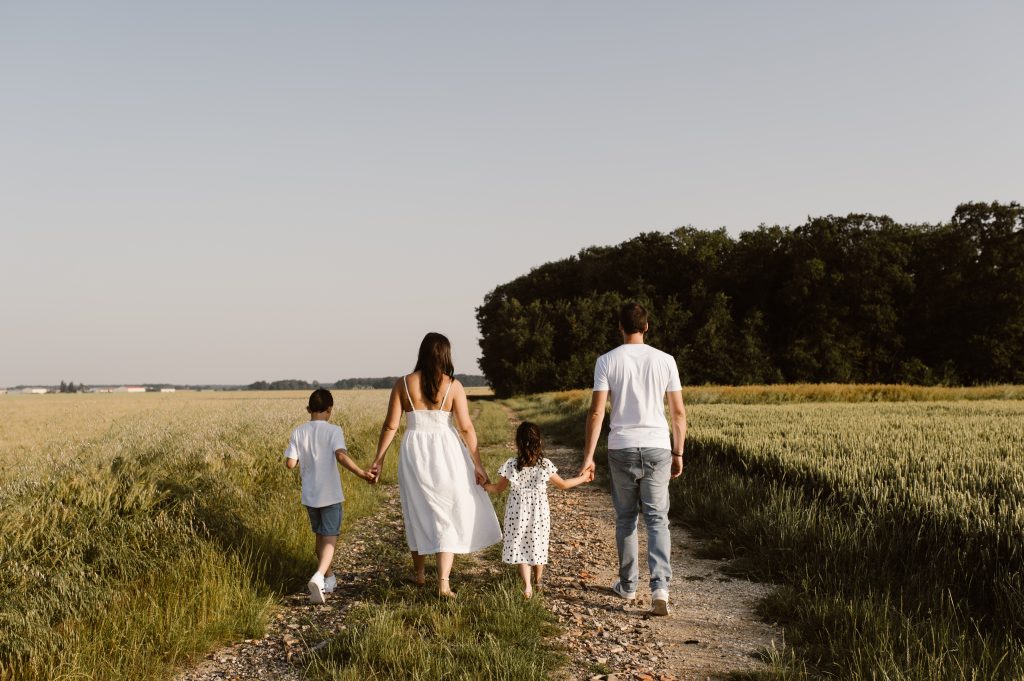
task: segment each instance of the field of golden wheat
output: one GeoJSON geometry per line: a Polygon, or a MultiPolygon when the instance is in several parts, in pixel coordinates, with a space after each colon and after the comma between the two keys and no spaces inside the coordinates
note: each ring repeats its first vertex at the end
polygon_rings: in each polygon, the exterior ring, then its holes
{"type": "MultiPolygon", "coordinates": [[[[183,660],[217,643],[261,633],[277,593],[294,587],[312,565],[312,536],[299,501],[299,477],[280,464],[290,430],[308,417],[304,411],[307,393],[179,393],[169,394],[4,395],[0,399],[0,594],[0,678],[164,678],[183,660]]],[[[351,454],[363,465],[370,463],[386,401],[387,391],[336,391],[335,421],[344,427],[351,454]]],[[[344,473],[347,524],[372,511],[380,491],[344,473]]]]}

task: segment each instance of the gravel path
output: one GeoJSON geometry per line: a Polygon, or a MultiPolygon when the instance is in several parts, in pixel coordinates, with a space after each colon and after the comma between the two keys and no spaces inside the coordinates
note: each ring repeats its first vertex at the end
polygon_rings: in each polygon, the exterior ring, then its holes
{"type": "MultiPolygon", "coordinates": [[[[729,672],[764,668],[755,655],[772,644],[781,645],[781,631],[757,619],[752,607],[771,587],[726,576],[721,570],[724,561],[697,559],[692,550],[699,545],[683,528],[672,527],[674,577],[670,590],[670,617],[649,617],[649,595],[643,587],[632,604],[618,598],[609,588],[617,573],[613,512],[608,492],[593,483],[564,492],[551,488],[552,536],[543,598],[564,629],[553,644],[568,652],[569,663],[560,677],[570,679],[687,681],[724,678],[729,672]]],[[[346,612],[359,602],[367,584],[408,566],[380,565],[380,545],[404,541],[396,486],[389,486],[377,515],[359,521],[339,546],[334,566],[339,578],[338,589],[325,606],[312,606],[305,591],[287,596],[263,638],[242,641],[214,652],[177,676],[176,681],[219,681],[241,679],[303,680],[303,657],[320,645],[323,633],[344,629],[346,612]]],[[[579,451],[555,447],[546,452],[565,477],[574,475],[580,458],[579,451]]],[[[477,557],[475,569],[494,569],[485,558],[477,557]]],[[[646,585],[646,561],[642,559],[641,584],[646,585]]],[[[645,556],[645,532],[641,530],[641,556],[645,556]]]]}
{"type": "MultiPolygon", "coordinates": [[[[565,492],[552,491],[552,528],[550,577],[545,595],[547,602],[565,629],[557,642],[571,653],[567,679],[660,679],[699,680],[723,678],[731,672],[765,668],[755,655],[773,644],[782,645],[781,630],[759,620],[754,612],[755,603],[770,591],[770,586],[727,576],[720,570],[726,561],[699,559],[693,553],[698,544],[683,527],[673,526],[673,579],[670,589],[670,616],[662,617],[649,616],[650,595],[647,589],[645,530],[640,530],[641,584],[637,600],[629,604],[609,589],[617,574],[613,510],[609,493],[593,483],[565,492]]],[[[565,477],[575,475],[581,457],[578,450],[554,448],[546,452],[565,477]]]]}
{"type": "Polygon", "coordinates": [[[354,606],[359,604],[368,584],[385,576],[392,579],[395,572],[408,572],[408,566],[381,565],[379,557],[388,554],[379,550],[381,545],[405,541],[396,485],[383,486],[385,497],[375,515],[360,520],[339,542],[333,565],[338,581],[336,592],[327,595],[327,604],[312,605],[305,590],[285,597],[263,638],[242,641],[214,652],[175,677],[176,681],[213,681],[267,679],[293,681],[305,679],[303,657],[321,645],[324,634],[345,629],[345,614],[354,606]]]}

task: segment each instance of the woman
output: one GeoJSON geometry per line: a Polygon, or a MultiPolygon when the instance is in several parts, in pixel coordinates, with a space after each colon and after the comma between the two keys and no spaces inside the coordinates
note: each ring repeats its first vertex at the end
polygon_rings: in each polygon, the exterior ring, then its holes
{"type": "Polygon", "coordinates": [[[414,372],[397,380],[392,390],[374,461],[369,470],[375,479],[379,477],[386,454],[399,426],[402,412],[407,413],[407,427],[400,446],[398,469],[399,489],[406,535],[414,566],[414,583],[425,585],[425,555],[437,554],[438,590],[441,596],[453,597],[449,577],[455,553],[469,553],[497,543],[501,538],[500,526],[488,496],[481,486],[488,480],[480,461],[476,433],[470,418],[465,388],[455,379],[449,340],[441,334],[428,332],[421,344],[414,372]]]}

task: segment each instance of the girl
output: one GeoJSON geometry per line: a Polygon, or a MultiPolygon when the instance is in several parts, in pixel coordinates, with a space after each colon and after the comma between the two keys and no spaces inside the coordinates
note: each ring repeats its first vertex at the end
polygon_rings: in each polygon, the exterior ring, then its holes
{"type": "Polygon", "coordinates": [[[517,565],[523,582],[525,598],[530,599],[533,593],[531,578],[540,586],[544,567],[547,562],[550,527],[550,514],[546,488],[549,480],[560,489],[568,489],[593,480],[593,469],[575,478],[563,480],[550,460],[542,457],[542,442],[538,425],[524,421],[516,431],[517,457],[508,459],[499,469],[500,482],[484,484],[484,489],[490,493],[499,493],[512,486],[507,498],[504,520],[504,541],[502,557],[503,562],[517,565]]]}

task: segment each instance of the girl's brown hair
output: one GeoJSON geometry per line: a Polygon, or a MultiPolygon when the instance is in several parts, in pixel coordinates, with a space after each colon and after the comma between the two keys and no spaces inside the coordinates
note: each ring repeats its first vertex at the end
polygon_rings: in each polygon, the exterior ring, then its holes
{"type": "Polygon", "coordinates": [[[451,357],[451,348],[449,340],[443,334],[431,332],[426,334],[421,343],[414,371],[421,371],[421,386],[424,398],[432,402],[436,403],[442,381],[442,376],[448,376],[454,380],[454,369],[451,357]]]}
{"type": "Polygon", "coordinates": [[[539,428],[534,422],[522,422],[516,430],[516,444],[518,452],[517,461],[517,470],[521,471],[525,467],[535,466],[541,460],[543,452],[543,443],[539,428]]]}

